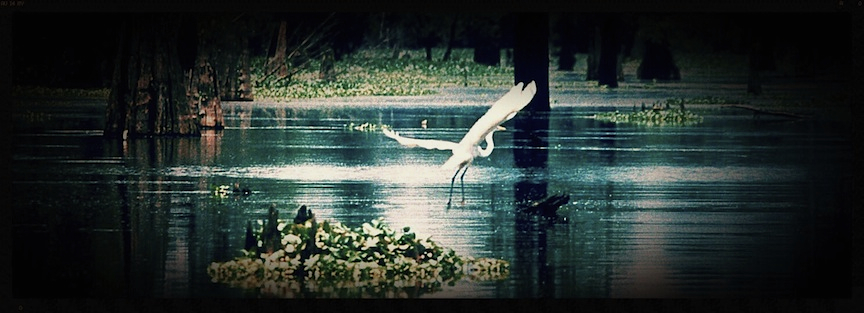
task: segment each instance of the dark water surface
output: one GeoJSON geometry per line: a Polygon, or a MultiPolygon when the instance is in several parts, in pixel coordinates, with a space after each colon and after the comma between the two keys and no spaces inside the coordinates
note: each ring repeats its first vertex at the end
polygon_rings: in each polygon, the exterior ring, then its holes
{"type": "Polygon", "coordinates": [[[548,134],[548,167],[522,170],[515,165],[513,130],[496,133],[496,149],[489,159],[477,159],[465,177],[466,203],[447,208],[451,172],[439,169],[450,153],[403,148],[378,132],[347,131],[345,123],[387,123],[406,136],[458,140],[487,107],[468,103],[461,105],[359,105],[307,106],[225,103],[227,129],[197,138],[142,138],[125,142],[101,138],[104,107],[97,102],[34,105],[16,116],[10,164],[12,196],[13,279],[14,297],[253,297],[257,294],[209,282],[206,266],[238,256],[243,243],[246,221],[264,218],[269,205],[275,203],[287,219],[301,203],[310,207],[319,219],[337,220],[351,227],[381,217],[395,229],[408,225],[422,237],[429,236],[460,254],[509,260],[512,270],[504,281],[463,281],[427,297],[718,297],[759,296],[832,297],[849,295],[851,192],[851,144],[844,125],[822,118],[794,122],[767,118],[754,120],[749,113],[728,109],[701,109],[706,121],[697,126],[653,127],[604,123],[584,117],[613,108],[600,105],[554,106],[548,134]],[[570,194],[570,202],[559,211],[568,223],[552,223],[516,212],[516,197],[529,193],[570,194]],[[254,190],[248,197],[214,198],[213,187],[237,182],[254,190]]]}

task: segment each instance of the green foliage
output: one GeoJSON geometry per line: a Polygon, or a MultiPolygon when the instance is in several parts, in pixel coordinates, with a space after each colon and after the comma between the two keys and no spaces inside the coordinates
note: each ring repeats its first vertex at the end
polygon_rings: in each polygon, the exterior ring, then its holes
{"type": "MultiPolygon", "coordinates": [[[[454,54],[450,61],[429,61],[419,56],[423,52],[408,53],[419,57],[391,58],[391,50],[364,50],[348,56],[334,64],[335,76],[330,80],[319,79],[320,62],[314,61],[289,80],[283,79],[268,78],[254,86],[255,96],[260,99],[285,100],[297,98],[313,98],[363,96],[405,96],[434,94],[440,87],[455,86],[497,86],[511,83],[513,72],[512,67],[500,67],[480,65],[471,61],[468,53],[461,51],[454,54]]],[[[265,59],[261,58],[252,62],[253,77],[262,77],[265,59]]]]}
{"type": "MultiPolygon", "coordinates": [[[[213,281],[240,287],[257,289],[263,294],[286,297],[299,296],[303,290],[314,292],[318,296],[353,297],[368,296],[370,292],[382,296],[396,296],[406,288],[418,287],[427,292],[439,290],[443,282],[451,284],[464,277],[480,280],[503,279],[509,274],[509,262],[497,259],[462,257],[428,238],[419,240],[407,226],[398,233],[379,220],[374,220],[356,228],[349,228],[340,223],[324,221],[320,224],[311,219],[302,224],[294,224],[289,221],[279,220],[277,228],[281,233],[282,248],[268,254],[244,251],[244,255],[226,262],[214,262],[206,269],[213,281]]],[[[259,233],[264,231],[265,222],[259,221],[259,233]]],[[[265,244],[259,240],[259,251],[265,244]]]]}

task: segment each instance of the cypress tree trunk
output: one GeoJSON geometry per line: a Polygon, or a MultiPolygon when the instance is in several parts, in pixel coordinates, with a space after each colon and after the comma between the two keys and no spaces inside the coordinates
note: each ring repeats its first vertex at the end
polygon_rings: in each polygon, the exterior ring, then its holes
{"type": "Polygon", "coordinates": [[[665,42],[658,42],[647,40],[645,43],[645,51],[641,62],[637,70],[637,78],[642,79],[675,80],[680,80],[680,70],[676,65],[669,45],[665,42]]]}
{"type": "Polygon", "coordinates": [[[773,54],[773,43],[769,33],[763,30],[758,30],[755,34],[751,34],[751,38],[748,67],[749,72],[747,92],[759,96],[762,92],[762,79],[760,76],[760,71],[766,71],[775,70],[776,66],[773,54]]]}
{"type": "Polygon", "coordinates": [[[473,60],[475,63],[492,66],[496,66],[500,65],[500,48],[496,45],[492,39],[486,39],[476,42],[474,49],[473,60]]]}
{"type": "Polygon", "coordinates": [[[329,49],[321,55],[321,61],[319,69],[319,79],[326,81],[334,81],[336,76],[335,69],[334,70],[335,62],[335,58],[333,49],[329,49]]]}
{"type": "Polygon", "coordinates": [[[220,98],[224,100],[239,100],[248,99],[252,95],[244,95],[244,88],[248,89],[249,51],[249,41],[247,33],[251,32],[246,28],[246,19],[229,20],[223,17],[215,20],[217,24],[207,30],[211,43],[217,45],[217,50],[210,54],[210,63],[219,66],[216,70],[216,75],[218,79],[217,86],[220,98]]]}
{"type": "Polygon", "coordinates": [[[518,15],[514,41],[514,73],[515,83],[535,81],[537,85],[537,92],[527,107],[531,112],[538,111],[549,111],[549,56],[548,39],[549,35],[548,24],[548,15],[541,13],[534,14],[530,13],[518,15]]]}
{"type": "Polygon", "coordinates": [[[500,52],[500,20],[496,17],[486,17],[486,18],[475,20],[472,25],[470,36],[473,47],[473,62],[484,65],[493,66],[499,66],[501,57],[500,52]]]}
{"type": "Polygon", "coordinates": [[[452,51],[455,41],[456,32],[456,28],[458,20],[458,17],[454,16],[451,21],[449,29],[449,33],[446,47],[445,51],[442,57],[442,61],[448,61],[451,59],[452,51]]]}
{"type": "Polygon", "coordinates": [[[559,56],[559,61],[558,70],[563,71],[573,71],[575,66],[576,60],[573,49],[571,44],[563,44],[560,49],[559,56]]]}
{"type": "Polygon", "coordinates": [[[240,57],[239,82],[238,100],[246,100],[250,101],[253,100],[253,94],[251,78],[251,70],[250,53],[248,36],[243,35],[243,46],[240,57]]]}
{"type": "Polygon", "coordinates": [[[263,77],[258,78],[258,82],[263,82],[268,78],[275,75],[279,79],[290,79],[289,75],[289,71],[286,64],[288,44],[287,41],[287,22],[283,20],[280,24],[276,40],[277,41],[275,50],[273,56],[269,57],[267,62],[264,67],[265,72],[263,77]]]}
{"type": "Polygon", "coordinates": [[[220,129],[224,128],[223,114],[221,106],[221,98],[225,96],[222,90],[231,88],[230,81],[234,81],[234,75],[232,75],[233,63],[230,56],[234,55],[232,49],[227,49],[226,57],[218,58],[219,40],[217,36],[224,36],[225,32],[218,25],[218,20],[201,16],[203,20],[198,23],[198,40],[197,53],[188,86],[188,105],[193,112],[197,112],[199,120],[199,126],[206,129],[220,129]],[[216,66],[222,66],[218,72],[216,66]]]}
{"type": "Polygon", "coordinates": [[[515,128],[514,137],[514,144],[518,147],[514,150],[514,162],[521,168],[545,168],[548,160],[548,145],[549,113],[551,109],[549,101],[549,57],[548,40],[549,34],[548,15],[544,13],[521,13],[517,16],[514,42],[514,53],[513,57],[515,82],[523,82],[527,84],[531,81],[536,82],[537,91],[531,101],[514,119],[515,128]]]}
{"type": "Polygon", "coordinates": [[[609,16],[603,20],[600,30],[600,53],[598,63],[597,79],[599,85],[605,85],[611,88],[618,87],[618,56],[620,49],[620,45],[618,33],[618,19],[614,16],[609,16]]]}
{"type": "Polygon", "coordinates": [[[178,34],[180,23],[179,16],[146,15],[129,18],[122,26],[111,87],[106,114],[105,137],[166,135],[200,135],[196,113],[190,109],[187,99],[183,73],[177,52],[178,34]]]}
{"type": "Polygon", "coordinates": [[[203,51],[199,50],[199,54],[196,58],[196,63],[193,69],[189,85],[189,98],[188,96],[189,107],[198,112],[199,121],[201,128],[219,129],[223,128],[223,114],[221,104],[220,94],[217,87],[217,77],[216,72],[210,62],[211,56],[206,47],[203,51]]]}
{"type": "Polygon", "coordinates": [[[559,50],[558,55],[558,71],[573,71],[576,63],[574,38],[575,26],[573,23],[573,16],[570,14],[564,14],[560,16],[555,24],[555,28],[557,29],[559,50]]]}
{"type": "Polygon", "coordinates": [[[598,73],[600,53],[600,38],[601,40],[600,32],[600,28],[595,25],[592,29],[588,31],[588,54],[586,62],[586,81],[598,80],[599,75],[598,73]]]}

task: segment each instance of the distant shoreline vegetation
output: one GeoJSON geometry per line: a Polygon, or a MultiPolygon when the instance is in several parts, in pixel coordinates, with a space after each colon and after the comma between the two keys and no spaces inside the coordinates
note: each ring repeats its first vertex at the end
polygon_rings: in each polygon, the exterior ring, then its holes
{"type": "MultiPolygon", "coordinates": [[[[395,56],[392,49],[361,49],[333,63],[326,75],[322,71],[322,63],[320,59],[311,60],[297,69],[291,77],[282,79],[265,75],[266,56],[251,59],[250,78],[253,100],[279,103],[300,99],[324,99],[338,97],[377,96],[418,96],[438,94],[442,89],[456,87],[496,88],[513,85],[514,67],[502,55],[501,66],[484,65],[473,62],[473,49],[465,48],[454,49],[449,61],[441,61],[444,48],[433,48],[433,60],[427,60],[422,49],[404,49],[395,56]]],[[[10,89],[11,99],[107,99],[111,88],[76,88],[23,85],[12,85],[10,89]]],[[[710,62],[691,55],[686,55],[678,57],[682,71],[704,76],[708,68],[713,73],[725,68],[725,75],[740,76],[744,74],[733,69],[741,68],[739,59],[735,56],[727,56],[710,62]]],[[[577,80],[572,82],[572,74],[578,75],[584,71],[585,56],[579,54],[575,72],[550,70],[550,89],[579,91],[605,89],[595,81],[577,80]]],[[[831,95],[829,99],[805,98],[783,94],[762,96],[761,102],[770,101],[769,106],[778,107],[819,107],[845,102],[844,95],[831,95]]],[[[712,96],[705,96],[688,99],[666,99],[678,101],[685,100],[687,104],[748,104],[746,100],[727,100],[712,96]]],[[[619,89],[650,89],[660,84],[634,82],[619,89]]],[[[638,65],[638,59],[627,59],[624,64],[626,73],[632,73],[638,65]]],[[[557,58],[550,58],[550,69],[557,63],[557,58]]]]}
{"type": "MultiPolygon", "coordinates": [[[[281,79],[271,76],[265,78],[266,57],[252,58],[250,69],[254,100],[282,102],[299,99],[364,96],[415,96],[437,94],[439,89],[449,87],[488,87],[513,85],[513,66],[491,66],[475,63],[472,58],[472,49],[454,49],[449,61],[441,61],[439,57],[445,53],[442,48],[433,49],[433,61],[426,60],[423,50],[405,50],[394,58],[391,49],[370,49],[360,50],[333,63],[331,72],[324,76],[321,71],[322,65],[321,60],[311,60],[300,68],[289,78],[281,79]]],[[[19,86],[11,87],[11,96],[16,98],[107,99],[110,92],[110,88],[84,89],[31,86],[19,86]]]]}
{"type": "MultiPolygon", "coordinates": [[[[369,49],[359,51],[335,62],[329,79],[322,79],[320,60],[313,61],[293,77],[281,80],[270,77],[253,85],[255,98],[265,100],[282,100],[312,98],[363,96],[411,96],[435,94],[441,87],[483,87],[508,85],[512,84],[513,70],[512,66],[491,66],[479,64],[472,61],[471,49],[455,49],[449,61],[434,60],[426,60],[421,50],[409,50],[397,57],[392,57],[392,51],[388,49],[369,49]]],[[[252,80],[257,81],[258,77],[264,77],[263,69],[266,59],[259,58],[252,61],[252,80]]],[[[442,49],[433,49],[433,55],[437,57],[443,54],[442,49]]]]}

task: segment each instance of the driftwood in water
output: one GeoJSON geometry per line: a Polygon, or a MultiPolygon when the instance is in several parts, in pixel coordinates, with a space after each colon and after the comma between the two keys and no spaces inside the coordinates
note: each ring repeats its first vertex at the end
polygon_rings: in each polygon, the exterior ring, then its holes
{"type": "Polygon", "coordinates": [[[789,112],[779,111],[775,111],[767,110],[745,105],[741,105],[735,104],[737,105],[725,105],[722,107],[731,107],[745,109],[754,112],[754,117],[760,114],[772,115],[788,117],[796,118],[801,119],[807,118],[807,116],[793,113],[789,112]]]}

